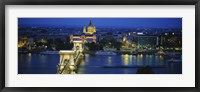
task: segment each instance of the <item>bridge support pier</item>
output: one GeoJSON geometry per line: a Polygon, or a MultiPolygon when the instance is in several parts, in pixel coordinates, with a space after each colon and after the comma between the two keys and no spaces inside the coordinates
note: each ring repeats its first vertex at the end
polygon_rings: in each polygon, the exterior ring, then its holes
{"type": "Polygon", "coordinates": [[[61,74],[66,74],[71,72],[71,68],[72,70],[76,70],[71,66],[75,66],[74,59],[74,51],[70,50],[62,50],[59,52],[60,56],[60,62],[58,66],[58,73],[61,74]]]}

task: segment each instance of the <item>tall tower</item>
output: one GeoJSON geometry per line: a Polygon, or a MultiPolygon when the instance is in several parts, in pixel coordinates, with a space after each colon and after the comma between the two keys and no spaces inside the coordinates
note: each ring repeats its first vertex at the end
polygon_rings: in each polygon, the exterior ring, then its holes
{"type": "Polygon", "coordinates": [[[87,33],[86,28],[86,26],[84,24],[83,33],[87,33]]]}

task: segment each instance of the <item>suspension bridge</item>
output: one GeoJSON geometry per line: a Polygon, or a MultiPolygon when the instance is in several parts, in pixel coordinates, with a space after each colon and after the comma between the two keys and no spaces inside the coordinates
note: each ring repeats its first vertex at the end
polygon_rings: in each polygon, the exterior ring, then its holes
{"type": "Polygon", "coordinates": [[[92,35],[91,37],[91,35],[85,36],[87,35],[81,36],[76,36],[78,35],[74,36],[75,35],[71,36],[70,37],[70,42],[74,43],[73,44],[73,46],[72,50],[60,50],[59,55],[60,53],[60,61],[58,65],[58,74],[76,74],[78,69],[78,67],[80,63],[84,57],[84,43],[88,42],[89,41],[96,42],[96,36],[92,35]]]}

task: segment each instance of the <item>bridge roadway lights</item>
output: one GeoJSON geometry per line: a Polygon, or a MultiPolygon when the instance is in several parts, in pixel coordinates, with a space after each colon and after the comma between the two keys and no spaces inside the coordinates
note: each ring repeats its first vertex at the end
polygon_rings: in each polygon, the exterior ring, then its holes
{"type": "Polygon", "coordinates": [[[96,41],[97,37],[94,35],[83,35],[85,36],[81,35],[71,35],[70,38],[70,43],[74,43],[72,42],[76,40],[75,39],[77,40],[78,38],[78,40],[84,42],[82,43],[88,42],[88,40],[92,39],[92,41],[96,43],[96,41]]]}

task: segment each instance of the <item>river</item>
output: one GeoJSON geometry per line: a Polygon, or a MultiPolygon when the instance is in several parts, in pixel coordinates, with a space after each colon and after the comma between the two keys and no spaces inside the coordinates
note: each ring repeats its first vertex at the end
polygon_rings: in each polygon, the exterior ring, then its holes
{"type": "MultiPolygon", "coordinates": [[[[103,56],[97,56],[86,54],[85,53],[85,58],[81,61],[78,70],[78,74],[135,74],[137,71],[139,67],[147,66],[151,66],[155,74],[182,74],[182,62],[175,62],[177,63],[168,62],[166,61],[172,59],[172,57],[170,57],[159,55],[145,55],[141,54],[135,55],[123,55],[103,56]]],[[[57,72],[57,66],[59,62],[59,55],[50,55],[30,54],[19,54],[18,57],[18,74],[56,74],[57,72]]],[[[177,58],[181,60],[181,56],[177,58]]]]}

